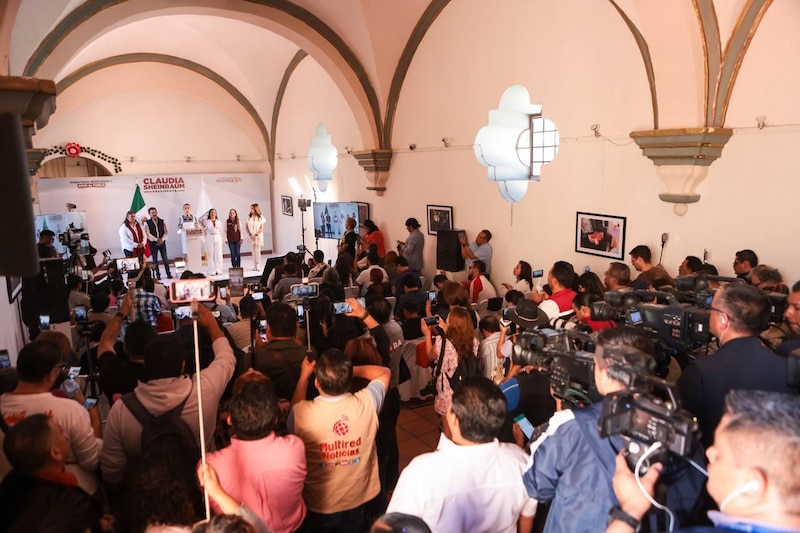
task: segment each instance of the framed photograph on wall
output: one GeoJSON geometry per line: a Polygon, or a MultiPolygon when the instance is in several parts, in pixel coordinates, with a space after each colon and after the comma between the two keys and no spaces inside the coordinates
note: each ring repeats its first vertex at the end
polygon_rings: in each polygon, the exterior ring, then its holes
{"type": "Polygon", "coordinates": [[[7,276],[6,281],[8,292],[8,298],[9,304],[12,304],[17,297],[21,291],[22,287],[22,278],[15,276],[7,276]]]}
{"type": "Polygon", "coordinates": [[[576,232],[575,251],[624,261],[624,253],[626,222],[626,217],[583,212],[577,212],[576,219],[576,232]]]}
{"type": "Polygon", "coordinates": [[[370,219],[370,204],[362,202],[355,202],[358,206],[358,223],[362,225],[365,220],[370,219]]]}
{"type": "Polygon", "coordinates": [[[451,230],[454,228],[453,217],[453,206],[427,205],[428,230],[428,234],[432,235],[436,235],[439,230],[451,230]]]}
{"type": "Polygon", "coordinates": [[[281,196],[282,210],[282,215],[293,216],[293,210],[292,197],[283,195],[281,196]]]}

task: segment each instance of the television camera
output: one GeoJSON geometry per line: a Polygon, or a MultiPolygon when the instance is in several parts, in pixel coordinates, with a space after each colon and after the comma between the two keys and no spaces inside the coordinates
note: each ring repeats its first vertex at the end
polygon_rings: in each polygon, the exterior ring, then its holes
{"type": "Polygon", "coordinates": [[[664,377],[667,373],[669,362],[669,355],[686,353],[710,342],[711,336],[709,329],[710,310],[685,303],[680,303],[675,294],[668,292],[624,289],[624,290],[607,291],[604,302],[597,302],[592,305],[592,320],[610,320],[641,328],[652,335],[657,341],[657,375],[664,377]],[[666,303],[645,303],[641,300],[654,300],[666,303]]]}
{"type": "MultiPolygon", "coordinates": [[[[675,385],[658,378],[622,365],[608,367],[608,375],[626,385],[627,389],[606,395],[603,401],[603,409],[598,424],[599,435],[604,438],[619,434],[625,444],[625,457],[631,470],[642,476],[651,465],[658,462],[665,463],[670,459],[670,454],[680,457],[693,455],[698,438],[698,424],[691,414],[682,409],[675,385]]],[[[609,347],[608,350],[636,350],[626,347],[609,347]]]]}
{"type": "Polygon", "coordinates": [[[512,359],[513,363],[522,366],[534,366],[548,374],[554,396],[573,406],[583,406],[600,400],[594,381],[594,343],[588,334],[573,330],[544,328],[521,330],[513,349],[512,359]]]}
{"type": "Polygon", "coordinates": [[[70,223],[66,230],[58,235],[59,243],[69,250],[70,256],[74,255],[76,252],[83,254],[88,253],[89,245],[89,235],[85,228],[75,228],[74,223],[70,223]]]}
{"type": "MultiPolygon", "coordinates": [[[[699,274],[699,275],[680,276],[675,279],[678,300],[685,303],[692,303],[699,307],[710,309],[714,295],[718,289],[711,287],[709,282],[744,283],[746,282],[739,278],[724,277],[699,274]]],[[[770,314],[769,323],[778,324],[783,321],[783,315],[787,307],[787,295],[777,292],[766,292],[770,305],[770,314]]]]}

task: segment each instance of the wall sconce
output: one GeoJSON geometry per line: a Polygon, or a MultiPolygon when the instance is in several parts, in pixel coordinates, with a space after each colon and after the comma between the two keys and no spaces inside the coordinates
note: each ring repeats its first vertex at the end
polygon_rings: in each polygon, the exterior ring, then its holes
{"type": "Polygon", "coordinates": [[[188,163],[192,161],[192,156],[185,156],[185,161],[188,163]]]}
{"type": "Polygon", "coordinates": [[[313,179],[317,181],[320,191],[325,192],[327,188],[327,182],[332,180],[332,173],[338,163],[338,153],[324,125],[320,123],[316,129],[307,158],[309,168],[313,174],[313,179]]]}
{"type": "Polygon", "coordinates": [[[504,92],[497,109],[489,111],[489,124],[480,129],[476,136],[474,147],[475,156],[479,163],[487,167],[488,179],[497,182],[502,197],[510,203],[519,202],[526,194],[529,181],[540,181],[541,167],[554,159],[558,151],[560,140],[558,129],[552,121],[542,118],[542,106],[538,104],[531,104],[528,90],[523,85],[512,85],[504,92]]]}
{"type": "Polygon", "coordinates": [[[449,138],[445,136],[441,138],[441,142],[443,143],[444,147],[448,147],[450,146],[450,142],[449,138]]]}
{"type": "Polygon", "coordinates": [[[347,154],[352,154],[353,149],[352,148],[351,146],[345,146],[344,148],[347,154]]]}
{"type": "Polygon", "coordinates": [[[757,124],[758,129],[763,129],[766,125],[766,120],[767,116],[762,115],[760,116],[755,117],[757,124]]]}

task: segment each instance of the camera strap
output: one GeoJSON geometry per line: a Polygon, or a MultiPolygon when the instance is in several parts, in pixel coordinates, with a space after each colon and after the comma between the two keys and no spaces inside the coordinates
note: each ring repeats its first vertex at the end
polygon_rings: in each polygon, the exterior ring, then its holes
{"type": "Polygon", "coordinates": [[[444,335],[440,335],[441,341],[441,346],[439,356],[435,362],[434,381],[438,381],[439,378],[442,373],[443,362],[443,358],[446,346],[447,339],[444,335]]]}

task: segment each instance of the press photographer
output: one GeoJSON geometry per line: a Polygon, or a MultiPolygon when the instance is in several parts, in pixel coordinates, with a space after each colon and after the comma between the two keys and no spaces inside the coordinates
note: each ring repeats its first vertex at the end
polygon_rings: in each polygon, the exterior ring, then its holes
{"type": "MultiPolygon", "coordinates": [[[[536,429],[531,446],[532,466],[524,475],[523,479],[528,495],[542,502],[552,502],[545,526],[544,532],[568,531],[576,533],[597,531],[600,524],[605,523],[609,510],[618,503],[613,491],[612,480],[616,454],[624,447],[620,436],[601,438],[597,430],[603,407],[603,403],[595,403],[583,408],[557,412],[546,425],[536,429]]],[[[609,368],[624,367],[631,373],[639,375],[651,375],[654,367],[652,341],[642,330],[627,327],[603,330],[598,335],[594,359],[594,377],[598,393],[605,395],[625,390],[627,385],[613,378],[609,368]],[[636,350],[614,350],[615,347],[630,347],[636,350]]],[[[693,501],[696,494],[689,494],[683,486],[684,501],[693,501]]]]}
{"type": "MultiPolygon", "coordinates": [[[[800,397],[761,391],[734,390],[727,395],[725,413],[716,431],[714,447],[708,449],[708,475],[707,490],[719,507],[719,512],[708,513],[715,526],[676,530],[685,532],[726,531],[754,531],[774,533],[800,530],[800,487],[796,474],[800,458],[800,397]]],[[[639,486],[622,457],[617,456],[614,489],[621,508],[610,516],[607,533],[628,533],[637,530],[639,520],[650,510],[654,484],[659,476],[659,468],[652,468],[639,486]]]]}

